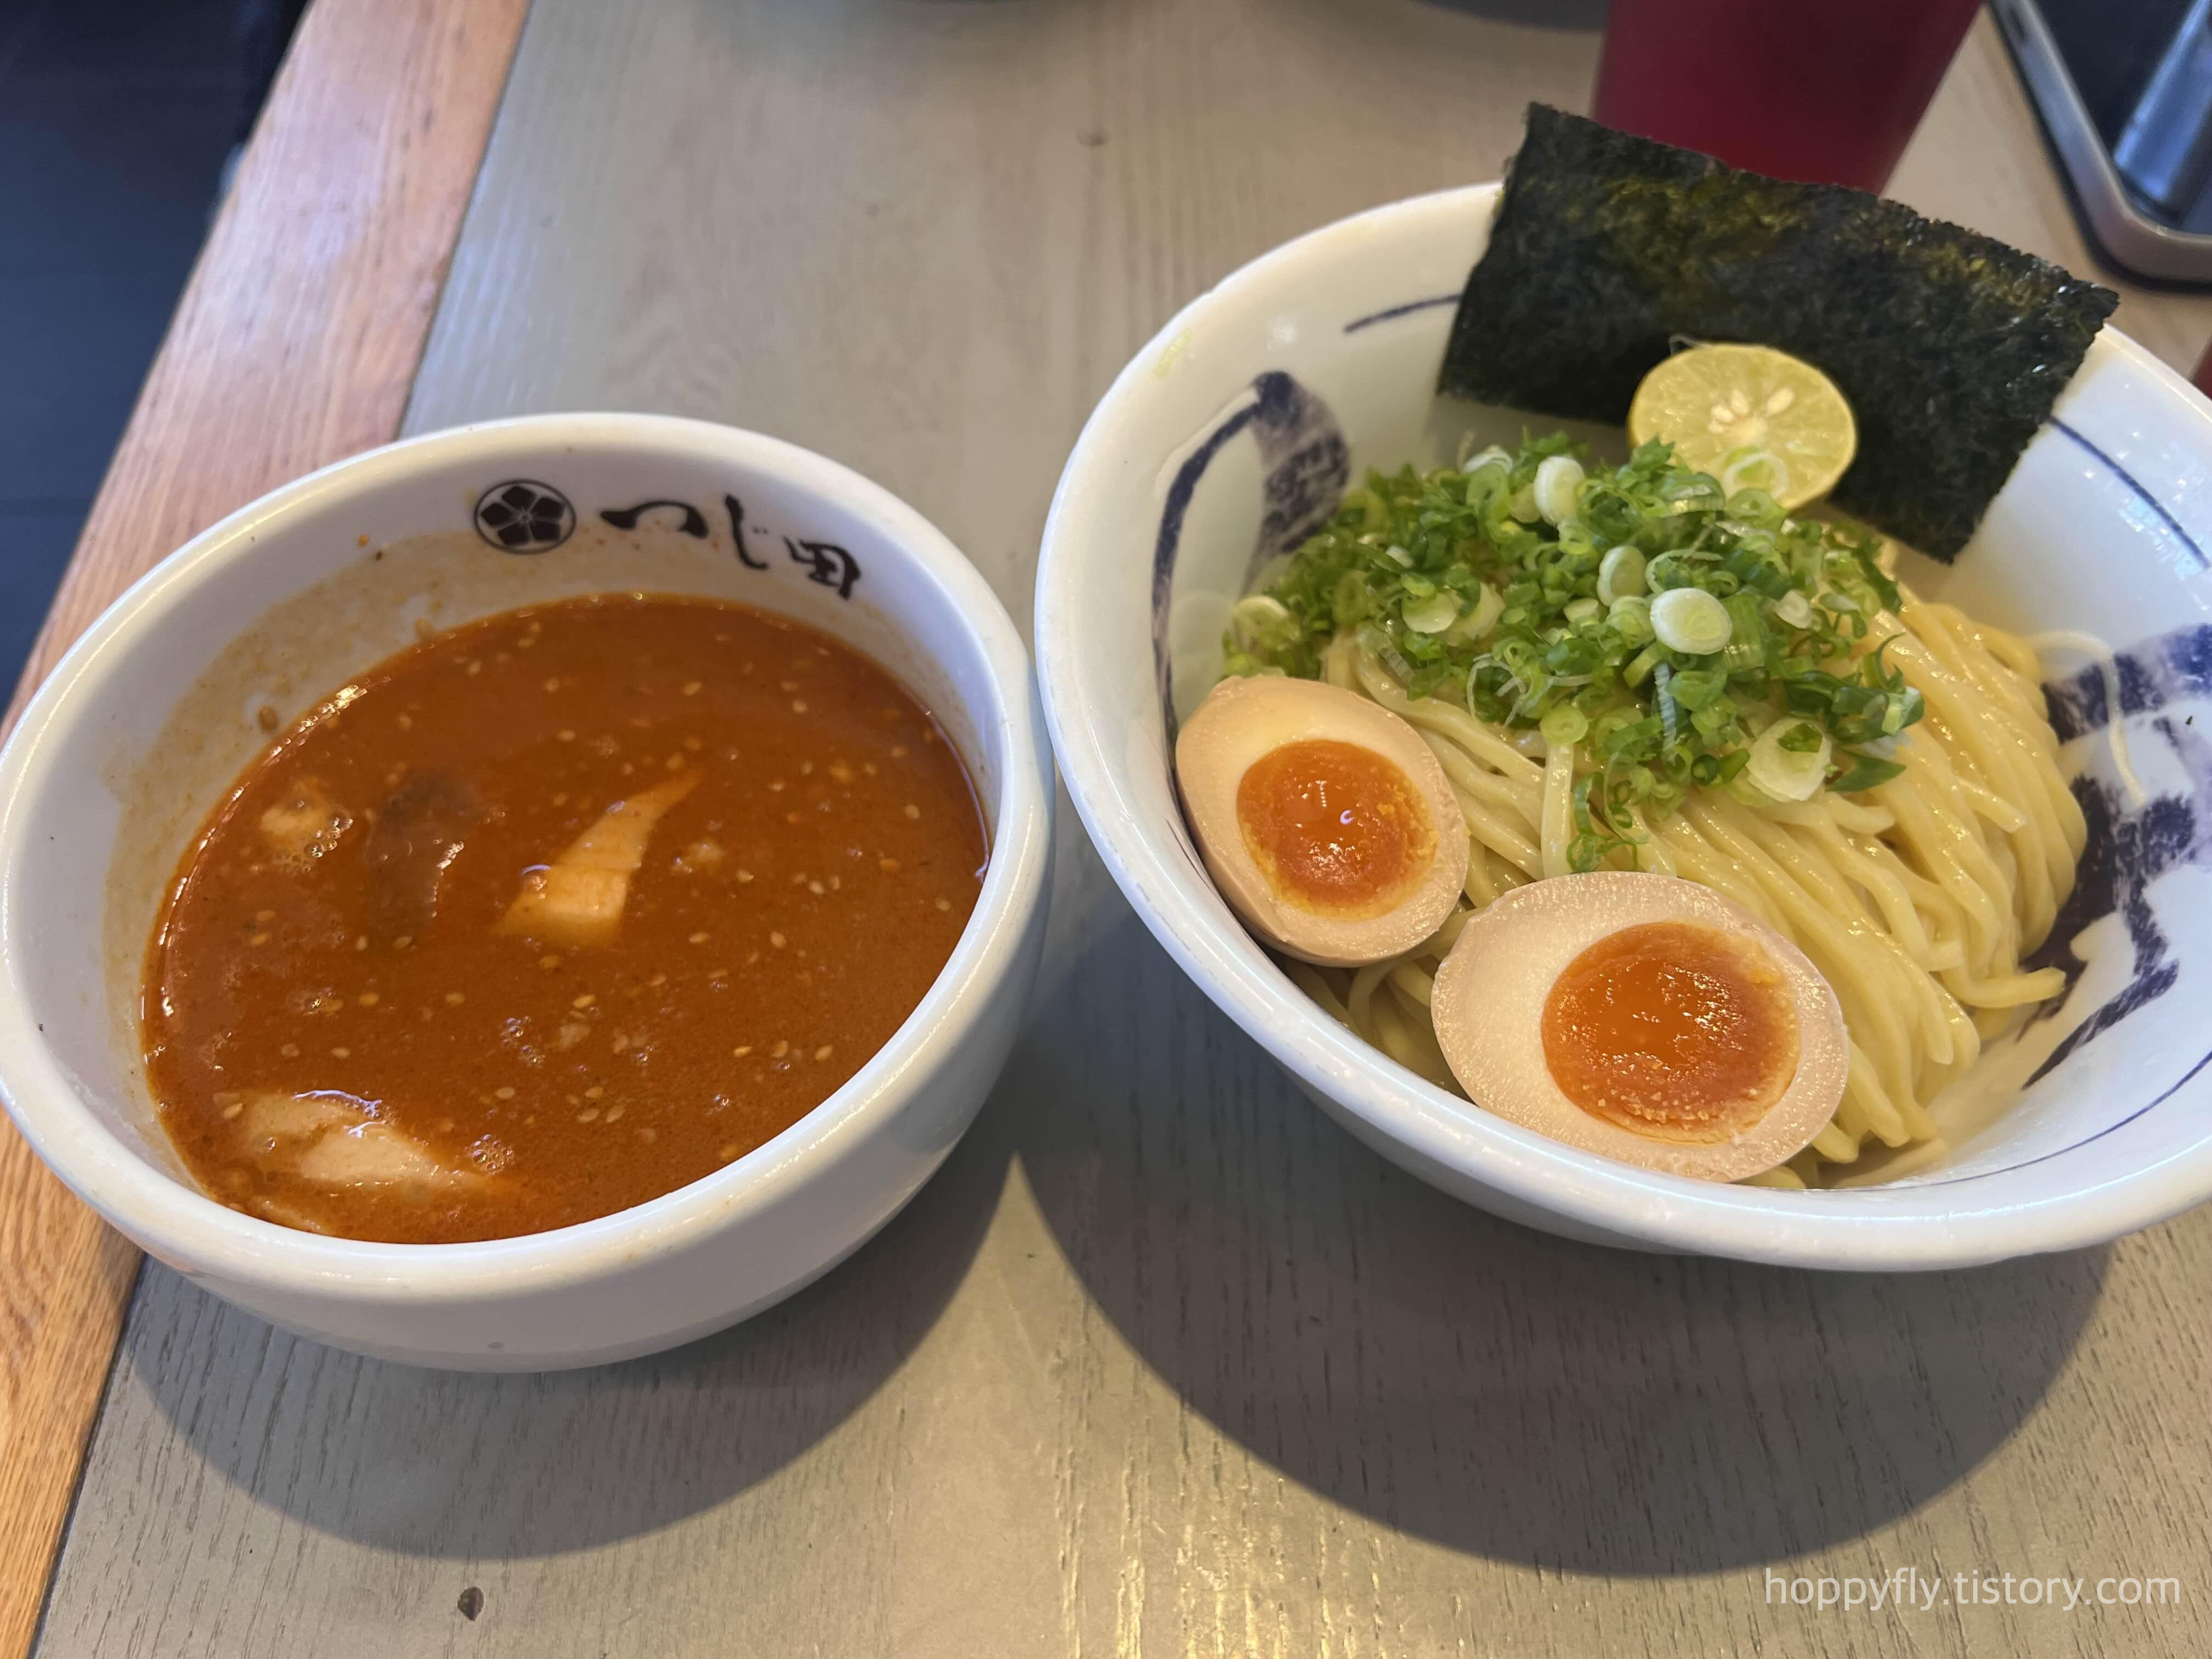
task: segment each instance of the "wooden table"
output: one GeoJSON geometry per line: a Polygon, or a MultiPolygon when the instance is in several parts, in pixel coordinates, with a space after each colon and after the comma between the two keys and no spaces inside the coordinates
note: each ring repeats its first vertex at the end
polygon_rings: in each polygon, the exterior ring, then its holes
{"type": "MultiPolygon", "coordinates": [[[[51,1581],[40,1515],[56,1522],[129,1259],[19,1173],[8,1422],[13,1579],[42,1656],[1189,1654],[2175,1654],[2212,1647],[2212,1211],[2103,1249],[1942,1277],[1832,1277],[1583,1249],[1502,1224],[1425,1188],[1333,1129],[1177,973],[1135,922],[1065,813],[1050,957],[1029,1034],[969,1139],[904,1216],[830,1279],[749,1325],[667,1356],[580,1374],[483,1379],[369,1363],[273,1332],[149,1264],[137,1280],[51,1581]],[[2179,1607],[1960,1605],[1956,1577],[2178,1577],[2179,1607]],[[1790,1580],[1913,1572],[1932,1607],[1789,1606],[1790,1580]],[[40,1257],[27,1214],[73,1244],[40,1257]]],[[[1515,21],[1545,7],[1406,0],[537,0],[489,123],[520,0],[321,0],[128,441],[48,646],[61,644],[123,576],[269,479],[388,432],[421,329],[404,429],[564,407],[669,410],[775,431],[868,471],[945,526],[1024,618],[1041,523],[1065,451],[1118,365],[1185,299],[1263,248],[1350,210],[1496,173],[1528,99],[1583,101],[1595,36],[1515,21]],[[301,182],[318,125],[416,149],[420,172],[349,252],[297,255],[295,215],[361,186],[357,169],[301,182]],[[268,271],[284,249],[303,325],[271,343],[268,271]]],[[[1993,28],[1984,20],[1945,85],[1894,185],[1915,205],[2092,270],[1993,28]]],[[[2127,288],[2118,324],[2180,364],[2212,333],[2212,299],[2127,288]]]]}

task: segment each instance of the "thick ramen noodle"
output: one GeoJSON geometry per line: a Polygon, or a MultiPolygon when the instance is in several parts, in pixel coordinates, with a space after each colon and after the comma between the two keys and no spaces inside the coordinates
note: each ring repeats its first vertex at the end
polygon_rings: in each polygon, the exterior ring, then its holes
{"type": "Polygon", "coordinates": [[[1642,551],[1555,541],[1534,509],[1507,510],[1514,483],[1566,447],[1562,441],[1475,458],[1463,472],[1376,478],[1265,592],[1244,601],[1229,642],[1233,672],[1309,673],[1369,698],[1408,720],[1443,764],[1473,844],[1462,908],[1410,954],[1354,969],[1284,963],[1298,984],[1353,1030],[1434,1083],[1456,1090],[1429,1018],[1432,977],[1469,915],[1513,886],[1583,868],[1635,868],[1681,877],[1720,890],[1801,948],[1836,992],[1850,1036],[1848,1081],[1833,1120],[1790,1163],[1753,1179],[1778,1185],[1820,1184],[1848,1171],[1868,1151],[1936,1143],[1929,1103],[1976,1061],[1984,1042],[2063,988],[2063,970],[2024,969],[2070,892],[2086,834],[2081,811],[2060,770],[2031,644],[1895,584],[1857,533],[1789,520],[1753,491],[1722,498],[1713,479],[1673,465],[1659,445],[1583,491],[1585,511],[1626,501],[1617,536],[1654,523],[1683,546],[1648,561],[1728,593],[1735,643],[1762,637],[1764,654],[1697,659],[1653,644],[1642,551]],[[1829,782],[1791,800],[1747,788],[1741,769],[1764,725],[1747,721],[1764,697],[1783,710],[1763,720],[1830,763],[1829,782]],[[1620,754],[1640,741],[1660,787],[1644,799],[1621,787],[1620,754]],[[1406,570],[1405,621],[1378,627],[1371,610],[1406,570]],[[1833,710],[1800,716],[1798,698],[1809,685],[1838,688],[1833,710]],[[1540,615],[1559,619],[1513,653],[1516,616],[1540,615]],[[1480,598],[1455,600],[1442,584],[1480,574],[1480,598]],[[1448,546],[1424,566],[1413,548],[1430,526],[1448,546]],[[1553,586],[1498,561],[1502,543],[1553,586]],[[1692,763],[1698,732],[1721,734],[1692,763]],[[1669,705],[1668,663],[1683,700],[1669,705]]]}
{"type": "MultiPolygon", "coordinates": [[[[1651,827],[1634,866],[1689,878],[1722,891],[1802,948],[1837,992],[1851,1038],[1850,1074],[1837,1115],[1806,1151],[1763,1182],[1820,1184],[1826,1165],[1850,1165],[1869,1142],[1896,1149],[1936,1138],[1926,1103],[1978,1057],[1983,1040],[2063,985],[2059,969],[2022,971],[2020,960],[2043,940],[2071,886],[2085,832],[2079,808],[2056,764],[2057,742],[2045,715],[2030,648],[1945,606],[1914,601],[1899,618],[1901,642],[1888,655],[1949,719],[1924,721],[1902,747],[1907,770],[1856,800],[1827,793],[1808,803],[1751,807],[1722,790],[1694,789],[1677,815],[1651,827]]],[[[1328,657],[1331,682],[1360,691],[1412,721],[1445,762],[1475,846],[1466,890],[1473,908],[1522,882],[1566,872],[1564,795],[1571,787],[1499,729],[1436,698],[1409,699],[1378,661],[1348,644],[1328,657]]],[[[1434,1082],[1456,1088],[1427,1022],[1428,986],[1468,908],[1413,954],[1352,972],[1285,964],[1303,986],[1367,1038],[1434,1082]]]]}
{"type": "Polygon", "coordinates": [[[327,696],[241,775],[184,858],[150,946],[142,1017],[149,1076],[165,1128],[194,1176],[222,1202],[283,1224],[362,1238],[425,1243],[506,1237],[581,1222],[646,1201],[703,1176],[769,1139],[823,1101],[890,1037],[939,973],[975,903],[987,845],[964,768],[926,709],[881,667],[830,637],[735,604],[611,594],[537,607],[472,623],[398,654],[327,696]]]}

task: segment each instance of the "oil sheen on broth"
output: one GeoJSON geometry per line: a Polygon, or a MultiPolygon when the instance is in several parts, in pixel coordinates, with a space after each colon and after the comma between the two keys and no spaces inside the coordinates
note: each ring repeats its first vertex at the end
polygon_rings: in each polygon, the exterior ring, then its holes
{"type": "Polygon", "coordinates": [[[142,1013],[148,1073],[166,1129],[191,1172],[221,1202],[284,1224],[361,1238],[430,1243],[519,1235],[592,1219],[672,1191],[761,1145],[819,1104],[891,1036],[940,971],[975,904],[987,851],[984,826],[963,766],[925,708],[880,666],[830,637],[738,605],[626,593],[538,606],[466,624],[395,656],[325,697],[241,775],[183,859],[149,948],[142,1013]]]}

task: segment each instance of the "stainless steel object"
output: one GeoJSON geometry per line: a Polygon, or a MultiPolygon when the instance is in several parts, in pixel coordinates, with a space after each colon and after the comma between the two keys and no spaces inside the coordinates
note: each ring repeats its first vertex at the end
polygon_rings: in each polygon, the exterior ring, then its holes
{"type": "Polygon", "coordinates": [[[2177,282],[2212,283],[2212,0],[2188,0],[2163,19],[2125,7],[2105,14],[2103,27],[2077,0],[1994,0],[1993,10],[2095,241],[2113,262],[2142,276],[2177,282]]]}

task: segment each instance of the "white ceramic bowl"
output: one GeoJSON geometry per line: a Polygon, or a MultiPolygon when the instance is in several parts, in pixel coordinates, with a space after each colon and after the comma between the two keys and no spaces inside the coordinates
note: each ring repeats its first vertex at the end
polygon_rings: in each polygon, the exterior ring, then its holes
{"type": "Polygon", "coordinates": [[[289,1329],[362,1352],[433,1365],[526,1370],[595,1363],[665,1347],[741,1319],[824,1273],[890,1218],[938,1166],[969,1123],[1009,1051],[1042,945],[1050,851],[1051,770],[1029,662],[1008,614],[956,547],[911,508],[845,467],[778,441],[703,422],[629,415],[571,415],[495,422],[398,443],[315,473],[243,509],[169,557],[99,620],[47,680],[0,757],[0,1091],[19,1129],[70,1187],[150,1254],[216,1294],[289,1329]],[[561,595],[640,588],[738,599],[842,636],[892,669],[936,711],[969,765],[991,828],[991,859],[973,916],[936,984],[884,1048],[817,1109],[754,1152],[665,1198],[581,1225],[500,1242],[410,1247],[316,1237],[251,1218],[207,1199],[185,1177],[154,1120],[136,1043],[137,978],[161,885],[220,792],[266,740],[262,708],[289,720],[312,700],[414,639],[418,617],[442,626],[561,595]]]}
{"type": "Polygon", "coordinates": [[[1129,363],[1095,412],[1066,465],[1044,537],[1034,639],[1062,775],[1101,854],[1142,918],[1195,981],[1344,1127],[1417,1175],[1498,1214],[1578,1238],[1832,1268],[1936,1268],[2089,1244],[2174,1214],[2212,1189],[2212,405],[2130,340],[2107,329],[1962,556],[1949,568],[1916,561],[1905,573],[1920,587],[2009,628],[2090,629],[2121,650],[2126,733],[2149,801],[2126,795],[2108,757],[2101,677],[2077,657],[2055,659],[2055,720],[2098,831],[2053,950],[2082,968],[2057,1016],[1990,1049],[1968,1085],[1937,1112],[1954,1148],[1938,1164],[1884,1186],[1807,1194],[1710,1185],[1650,1174],[1589,1156],[1514,1127],[1406,1072],[1324,1017],[1254,944],[1207,880],[1179,818],[1169,771],[1170,726],[1218,678],[1226,611],[1262,560],[1296,544],[1366,467],[1449,461],[1464,430],[1514,441],[1522,418],[1437,400],[1432,390],[1456,299],[1486,236],[1497,190],[1489,185],[1408,201],[1346,220],[1267,254],[1191,304],[1129,363]]]}

